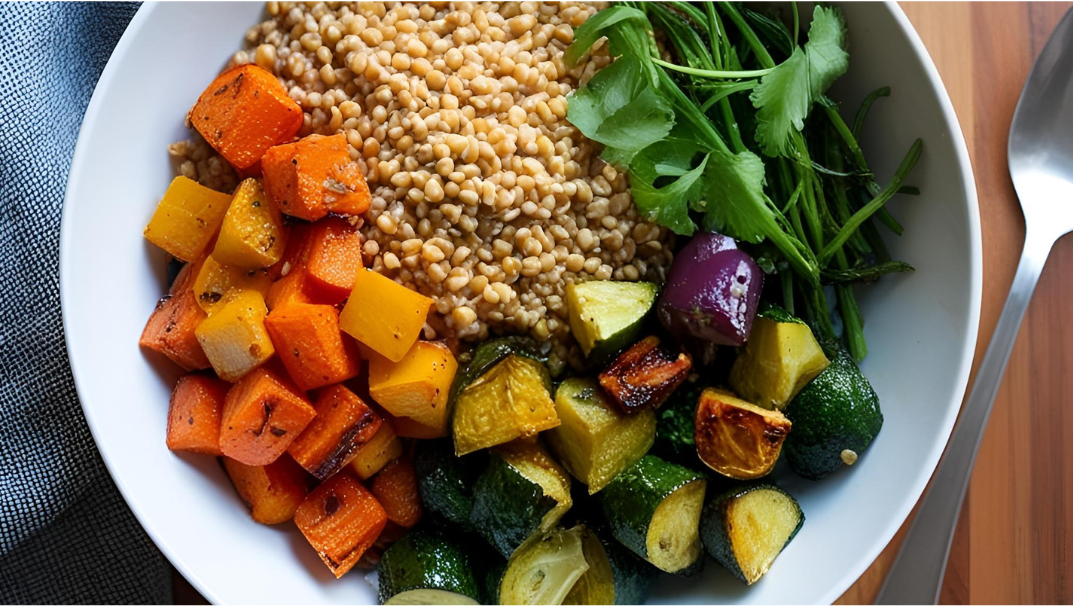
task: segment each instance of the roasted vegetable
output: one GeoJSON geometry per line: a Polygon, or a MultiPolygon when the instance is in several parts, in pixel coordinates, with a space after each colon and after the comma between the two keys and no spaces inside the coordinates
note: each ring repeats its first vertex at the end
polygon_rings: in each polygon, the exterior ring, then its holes
{"type": "Polygon", "coordinates": [[[553,528],[572,504],[570,493],[570,478],[554,459],[535,444],[519,442],[492,451],[489,465],[476,482],[473,490],[474,496],[470,517],[478,532],[508,560],[517,548],[530,539],[553,528]]]}
{"type": "Polygon", "coordinates": [[[313,224],[307,238],[310,240],[303,266],[307,273],[306,292],[316,303],[339,304],[348,297],[355,282],[357,274],[363,266],[360,234],[357,228],[342,218],[328,217],[313,224]]]}
{"type": "Polygon", "coordinates": [[[252,518],[257,522],[269,525],[283,523],[292,519],[297,509],[307,495],[307,473],[288,456],[282,456],[270,464],[259,466],[247,465],[227,457],[222,459],[224,467],[241,498],[250,508],[252,518]]]}
{"type": "Polygon", "coordinates": [[[510,558],[499,587],[499,603],[503,605],[557,605],[562,603],[580,578],[589,568],[583,550],[581,538],[584,528],[579,526],[569,530],[555,529],[540,535],[524,546],[510,558]]]}
{"type": "Polygon", "coordinates": [[[395,362],[402,360],[418,338],[433,302],[430,298],[411,290],[376,272],[361,270],[357,275],[351,294],[340,316],[341,329],[384,357],[395,362]]]}
{"type": "Polygon", "coordinates": [[[545,432],[544,436],[554,453],[574,477],[587,485],[590,495],[598,492],[616,476],[647,453],[653,442],[656,425],[654,412],[650,409],[627,415],[619,411],[602,392],[595,380],[582,378],[572,378],[561,382],[556,394],[555,407],[560,423],[556,428],[545,432]]]}
{"type": "Polygon", "coordinates": [[[195,336],[218,376],[227,381],[235,382],[266,361],[274,354],[275,350],[264,323],[267,311],[262,295],[255,291],[243,291],[235,294],[215,308],[215,314],[202,321],[195,330],[195,336]]]}
{"type": "Polygon", "coordinates": [[[297,509],[294,519],[297,526],[330,570],[339,578],[351,569],[379,537],[387,522],[387,514],[374,496],[347,472],[342,472],[327,480],[309,495],[297,509]]]}
{"type": "Polygon", "coordinates": [[[401,440],[395,433],[392,426],[384,420],[375,434],[356,451],[354,457],[349,461],[349,465],[355,474],[362,480],[367,480],[392,461],[403,454],[403,446],[401,440]]]}
{"type": "Polygon", "coordinates": [[[545,366],[532,359],[512,354],[505,357],[480,377],[461,391],[457,398],[453,413],[453,432],[456,452],[461,455],[521,438],[530,437],[558,425],[559,421],[549,391],[549,377],[545,366]]]}
{"type": "Polygon", "coordinates": [[[171,395],[169,406],[166,438],[167,448],[176,451],[186,451],[221,456],[219,439],[221,423],[221,414],[229,387],[228,383],[214,377],[200,373],[185,375],[178,380],[171,395]]]}
{"type": "Polygon", "coordinates": [[[228,391],[222,416],[220,446],[223,454],[242,463],[254,466],[268,464],[278,459],[292,442],[308,425],[316,413],[304,394],[290,380],[270,371],[265,366],[256,369],[243,378],[228,391]]]}
{"type": "Polygon", "coordinates": [[[792,430],[785,451],[788,462],[796,473],[810,479],[820,479],[845,465],[852,465],[869,446],[880,430],[883,422],[878,396],[849,354],[833,344],[829,344],[826,350],[832,361],[828,367],[802,390],[788,406],[785,412],[792,422],[792,430]]]}
{"type": "Polygon", "coordinates": [[[704,510],[701,520],[701,535],[707,551],[730,572],[746,584],[753,584],[767,572],[776,558],[795,536],[804,522],[804,515],[796,500],[784,491],[772,484],[753,484],[736,487],[710,500],[704,510]]]}
{"type": "Polygon", "coordinates": [[[178,259],[190,262],[202,256],[220,226],[232,199],[231,195],[207,188],[186,177],[179,176],[174,178],[157,207],[153,216],[144,231],[145,238],[178,259]]]}
{"type": "Polygon", "coordinates": [[[165,355],[182,368],[188,371],[209,368],[211,365],[196,336],[196,329],[208,316],[197,304],[192,287],[203,262],[203,258],[184,265],[174,280],[168,294],[157,303],[140,337],[139,346],[147,348],[165,355]]]}
{"type": "MultiPolygon", "coordinates": [[[[261,160],[267,192],[283,213],[309,221],[317,220],[331,213],[342,215],[361,215],[370,207],[371,197],[367,184],[358,164],[350,156],[350,149],[344,132],[331,136],[312,134],[296,142],[276,146],[268,150],[261,160]]],[[[351,279],[345,288],[351,287],[351,279]]]]}
{"type": "Polygon", "coordinates": [[[613,576],[615,591],[614,604],[625,605],[641,605],[646,602],[649,592],[660,571],[652,565],[631,551],[611,536],[609,526],[599,526],[595,532],[596,537],[603,547],[613,576]]]}
{"type": "Polygon", "coordinates": [[[733,239],[716,233],[698,232],[675,257],[657,308],[658,315],[665,328],[675,336],[697,338],[720,345],[740,346],[747,341],[757,308],[763,281],[763,274],[752,258],[738,249],[733,239]]]}
{"type": "Polygon", "coordinates": [[[286,242],[286,235],[280,212],[268,202],[260,182],[255,179],[246,179],[238,186],[224,218],[212,255],[221,263],[245,270],[252,270],[268,267],[276,263],[284,253],[286,242]]]}
{"type": "Polygon", "coordinates": [[[369,390],[373,399],[388,412],[395,416],[409,417],[422,424],[434,428],[447,428],[449,420],[447,406],[451,386],[458,368],[457,361],[447,346],[440,342],[417,341],[401,361],[395,363],[375,354],[369,360],[369,390]]]}
{"type": "Polygon", "coordinates": [[[486,461],[486,456],[478,454],[464,457],[455,456],[449,441],[428,441],[418,443],[415,461],[415,466],[421,502],[425,511],[439,521],[449,524],[456,529],[469,531],[474,527],[471,518],[474,484],[486,461]]]}
{"type": "Polygon", "coordinates": [[[762,408],[742,400],[724,389],[708,388],[700,395],[695,422],[695,441],[700,460],[723,476],[742,480],[759,478],[771,472],[778,458],[785,439],[792,428],[792,424],[781,412],[762,408]]]}
{"type": "Polygon", "coordinates": [[[541,343],[526,337],[516,336],[508,336],[487,340],[459,357],[460,366],[451,388],[450,404],[455,403],[458,394],[467,386],[471,384],[509,354],[530,358],[542,363],[546,364],[552,345],[547,342],[541,343]]]}
{"type": "Polygon", "coordinates": [[[383,423],[379,417],[362,399],[342,385],[338,384],[319,390],[313,405],[316,415],[309,424],[288,447],[289,454],[302,466],[318,479],[324,480],[341,470],[378,431],[383,423]]]}
{"type": "Polygon", "coordinates": [[[685,353],[663,346],[657,336],[649,336],[619,355],[599,376],[599,384],[623,412],[629,413],[657,407],[667,399],[689,375],[692,365],[690,357],[685,353]]]}
{"type": "Polygon", "coordinates": [[[272,146],[291,140],[303,124],[304,114],[299,105],[290,98],[287,91],[275,75],[253,64],[246,64],[221,73],[201,95],[189,114],[190,123],[215,150],[237,169],[244,169],[256,164],[272,146]]]}
{"type": "Polygon", "coordinates": [[[737,357],[730,373],[730,385],[741,397],[764,408],[783,410],[791,399],[830,364],[807,325],[781,308],[769,307],[758,314],[744,350],[737,357]]]}
{"type": "Polygon", "coordinates": [[[420,520],[422,512],[417,480],[412,460],[407,458],[400,458],[385,466],[375,477],[370,485],[370,489],[387,513],[388,521],[407,529],[414,527],[420,520]]]}
{"type": "Polygon", "coordinates": [[[636,338],[656,299],[658,289],[655,284],[647,282],[590,281],[582,283],[573,283],[567,286],[566,295],[572,332],[587,357],[596,362],[602,362],[632,343],[636,338]]]}
{"type": "Polygon", "coordinates": [[[426,529],[416,529],[411,531],[389,548],[383,555],[379,565],[379,600],[380,604],[439,605],[478,604],[480,594],[468,552],[462,542],[438,531],[426,529]]]}
{"type": "Polygon", "coordinates": [[[247,290],[256,291],[265,297],[268,293],[272,283],[267,269],[246,270],[222,264],[210,255],[203,263],[193,285],[193,289],[198,305],[209,314],[220,304],[239,292],[247,290]]]}
{"type": "Polygon", "coordinates": [[[580,530],[582,550],[588,569],[580,577],[564,599],[562,603],[566,605],[610,605],[615,604],[616,596],[614,574],[604,547],[595,533],[583,526],[579,526],[575,529],[580,530]]]}
{"type": "Polygon", "coordinates": [[[700,560],[702,552],[698,532],[698,522],[705,496],[706,482],[702,476],[686,468],[666,462],[652,455],[647,455],[617,477],[600,494],[604,514],[615,538],[632,551],[664,572],[678,573],[692,567],[700,560]]]}
{"type": "Polygon", "coordinates": [[[265,319],[266,328],[283,364],[291,377],[302,390],[312,390],[342,382],[356,376],[360,370],[360,359],[354,342],[343,335],[339,327],[338,314],[334,306],[293,303],[275,309],[265,319]]]}

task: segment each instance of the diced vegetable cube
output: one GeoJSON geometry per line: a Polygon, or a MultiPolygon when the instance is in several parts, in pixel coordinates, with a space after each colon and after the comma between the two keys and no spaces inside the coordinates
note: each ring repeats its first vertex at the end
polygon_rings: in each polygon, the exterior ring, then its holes
{"type": "Polygon", "coordinates": [[[270,525],[282,523],[292,519],[297,509],[307,495],[307,473],[288,456],[282,456],[270,464],[258,466],[247,465],[227,457],[222,459],[225,469],[242,499],[250,506],[252,518],[257,522],[270,525]]]}
{"type": "Polygon", "coordinates": [[[290,98],[285,88],[273,74],[253,64],[247,64],[229,70],[219,75],[202,94],[189,113],[190,122],[209,144],[236,168],[245,169],[257,163],[272,146],[291,140],[303,124],[303,112],[299,105],[290,98]]]}
{"type": "Polygon", "coordinates": [[[634,341],[653,307],[659,290],[655,284],[647,282],[604,281],[575,282],[566,287],[566,299],[571,329],[583,352],[591,361],[602,363],[634,341]]]}
{"type": "Polygon", "coordinates": [[[475,605],[481,596],[474,574],[474,558],[469,550],[468,541],[436,530],[424,529],[411,532],[387,549],[379,568],[379,604],[386,605],[475,605]]]}
{"type": "Polygon", "coordinates": [[[239,185],[223,221],[213,254],[219,262],[247,270],[269,267],[279,260],[284,253],[286,242],[284,229],[280,212],[266,200],[260,181],[248,178],[239,185]]]}
{"type": "Polygon", "coordinates": [[[497,590],[497,597],[491,599],[501,605],[561,605],[566,601],[569,593],[589,569],[589,565],[585,558],[581,540],[584,526],[577,526],[568,530],[556,528],[539,535],[527,543],[509,559],[497,590]]]}
{"type": "Polygon", "coordinates": [[[290,381],[261,366],[247,375],[229,391],[223,411],[220,444],[224,455],[248,465],[266,465],[278,459],[315,416],[316,412],[303,393],[290,381]]]}
{"type": "Polygon", "coordinates": [[[783,410],[793,397],[828,366],[829,362],[809,327],[799,319],[778,308],[770,308],[759,313],[753,325],[745,348],[736,359],[730,374],[731,387],[743,398],[762,407],[783,410]]]}
{"type": "Polygon", "coordinates": [[[411,290],[376,272],[361,270],[357,275],[352,291],[340,317],[341,329],[394,363],[402,360],[419,337],[429,310],[434,302],[429,298],[411,290]]]}
{"type": "Polygon", "coordinates": [[[377,355],[369,359],[369,390],[372,398],[392,415],[409,417],[426,426],[436,428],[445,428],[448,422],[447,401],[457,368],[457,362],[449,348],[441,342],[418,341],[400,362],[395,363],[377,355]]]}
{"type": "Polygon", "coordinates": [[[144,232],[145,238],[175,257],[184,261],[193,261],[203,254],[219,227],[232,199],[231,195],[207,188],[186,177],[178,176],[171,183],[144,232]]]}
{"type": "Polygon", "coordinates": [[[273,201],[283,213],[310,221],[318,220],[330,213],[345,215],[360,215],[368,210],[371,200],[368,186],[357,162],[351,158],[345,133],[330,136],[310,135],[296,142],[277,146],[268,150],[262,160],[263,172],[267,190],[273,201]]]}
{"type": "Polygon", "coordinates": [[[389,521],[407,529],[416,525],[420,520],[422,513],[416,474],[411,460],[399,458],[385,466],[375,477],[371,484],[371,491],[386,511],[389,521]]]}
{"type": "Polygon", "coordinates": [[[612,404],[594,380],[582,378],[570,378],[561,383],[556,394],[555,405],[560,424],[544,434],[551,449],[573,476],[587,485],[590,495],[598,492],[620,473],[646,454],[653,443],[656,427],[656,416],[652,409],[645,409],[633,414],[624,414],[612,404]]]}
{"type": "Polygon", "coordinates": [[[198,305],[192,287],[204,260],[200,259],[185,265],[174,281],[167,295],[159,301],[147,322],[139,341],[139,345],[163,354],[185,370],[208,369],[211,365],[196,336],[196,329],[208,316],[198,305]]]}
{"type": "Polygon", "coordinates": [[[753,584],[766,573],[780,553],[790,542],[802,527],[805,517],[797,501],[786,492],[772,484],[758,482],[753,484],[744,484],[726,491],[711,499],[704,509],[700,523],[702,540],[707,551],[722,565],[745,584],[753,584]]]}
{"type": "Polygon", "coordinates": [[[267,269],[246,270],[222,264],[211,255],[204,262],[196,279],[193,288],[199,306],[209,314],[213,309],[229,296],[245,290],[257,291],[265,297],[271,286],[272,282],[267,269]]]}
{"type": "Polygon", "coordinates": [[[209,375],[199,373],[186,375],[179,379],[170,397],[167,428],[167,445],[169,449],[194,452],[220,456],[221,452],[219,442],[222,410],[229,387],[228,383],[209,375]]]}
{"type": "Polygon", "coordinates": [[[363,267],[360,236],[355,227],[340,218],[326,218],[312,225],[309,238],[310,242],[304,266],[307,273],[307,291],[314,302],[329,304],[339,304],[347,298],[356,281],[357,273],[363,267]]]}
{"type": "Polygon", "coordinates": [[[396,434],[392,425],[384,420],[373,437],[358,448],[349,464],[352,470],[360,479],[365,480],[369,479],[390,462],[402,455],[403,447],[401,440],[396,434]]]}
{"type": "Polygon", "coordinates": [[[295,523],[329,569],[339,578],[353,567],[364,553],[376,542],[387,522],[387,514],[376,498],[348,473],[342,472],[326,481],[307,497],[297,510],[294,519],[295,523]]]}
{"type": "Polygon", "coordinates": [[[657,336],[649,336],[618,356],[599,376],[599,384],[623,411],[628,413],[659,406],[673,393],[689,374],[693,363],[687,353],[663,346],[657,336]]]}
{"type": "Polygon", "coordinates": [[[304,304],[312,303],[311,299],[305,294],[306,272],[303,267],[293,266],[288,274],[283,276],[273,283],[267,293],[266,300],[268,308],[272,312],[280,307],[295,303],[304,304]]]}
{"type": "Polygon", "coordinates": [[[362,446],[375,436],[382,424],[382,420],[362,399],[341,384],[320,389],[314,404],[316,416],[288,448],[289,454],[310,473],[321,480],[328,478],[343,468],[362,446]]]}
{"type": "Polygon", "coordinates": [[[215,309],[215,314],[202,321],[195,330],[195,335],[218,376],[227,381],[235,382],[270,358],[274,353],[274,348],[264,325],[267,310],[261,294],[250,290],[237,293],[215,309]]]}
{"type": "Polygon", "coordinates": [[[744,480],[762,477],[772,471],[785,439],[792,428],[791,422],[779,411],[765,409],[742,400],[729,391],[723,389],[709,388],[702,393],[699,400],[695,423],[695,441],[700,460],[714,470],[727,477],[744,480]]]}
{"type": "Polygon", "coordinates": [[[344,381],[357,375],[361,366],[355,344],[341,333],[336,308],[326,305],[293,303],[277,307],[266,319],[266,326],[283,363],[293,380],[304,390],[311,390],[344,381]]]}

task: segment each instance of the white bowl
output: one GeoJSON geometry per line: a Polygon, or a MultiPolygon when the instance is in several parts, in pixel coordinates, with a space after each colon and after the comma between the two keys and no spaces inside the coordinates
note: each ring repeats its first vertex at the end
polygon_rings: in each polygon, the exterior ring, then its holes
{"type": "MultiPolygon", "coordinates": [[[[145,4],[130,24],[103,73],[84,120],[69,179],[61,234],[61,289],[67,346],[81,402],[104,461],[135,515],[166,556],[205,597],[220,604],[374,603],[374,589],[357,573],[336,581],[294,527],[254,524],[215,458],[169,453],[164,441],[167,404],[176,370],[142,353],[136,343],[149,313],[165,290],[166,256],[142,238],[142,230],[172,176],[165,145],[186,137],[182,122],[185,112],[241,43],[246,29],[260,20],[262,4],[226,3],[145,4]]],[[[690,580],[667,577],[656,586],[652,600],[667,603],[828,603],[836,599],[865,570],[897,530],[923,490],[946,443],[962,399],[973,356],[981,295],[981,236],[974,182],[960,128],[937,72],[912,27],[896,4],[844,4],[851,35],[851,69],[833,90],[849,114],[867,92],[882,85],[892,86],[892,97],[878,102],[865,126],[864,148],[880,179],[888,179],[916,136],[925,139],[924,156],[907,182],[921,187],[921,197],[897,197],[889,208],[907,230],[904,238],[888,238],[892,253],[916,266],[916,273],[888,278],[861,293],[870,353],[862,367],[881,397],[885,420],[883,431],[858,465],[815,484],[781,472],[780,483],[797,497],[806,513],[806,525],[762,581],[747,589],[711,562],[705,576],[690,580]]]]}

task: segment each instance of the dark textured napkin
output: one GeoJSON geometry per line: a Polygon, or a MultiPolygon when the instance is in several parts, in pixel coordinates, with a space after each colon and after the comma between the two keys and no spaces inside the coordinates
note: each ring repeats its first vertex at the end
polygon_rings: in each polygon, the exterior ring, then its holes
{"type": "Polygon", "coordinates": [[[58,256],[61,210],[70,165],[82,118],[100,73],[138,5],[133,3],[0,3],[0,181],[0,603],[167,603],[171,601],[170,568],[127,507],[102,463],[78,402],[65,349],[58,286],[58,256]]]}

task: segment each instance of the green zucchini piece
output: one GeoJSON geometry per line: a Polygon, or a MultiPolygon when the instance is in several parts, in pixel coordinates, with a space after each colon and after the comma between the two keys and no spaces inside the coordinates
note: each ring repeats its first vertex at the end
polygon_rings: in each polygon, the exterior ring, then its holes
{"type": "Polygon", "coordinates": [[[527,357],[546,364],[552,345],[547,342],[538,342],[526,337],[518,336],[509,336],[487,340],[468,352],[459,357],[459,366],[450,390],[449,404],[452,407],[461,391],[485,373],[509,354],[527,357]]]}
{"type": "Polygon", "coordinates": [[[657,411],[656,436],[653,451],[663,459],[689,467],[700,467],[701,463],[697,455],[696,444],[694,440],[694,429],[698,400],[704,388],[701,384],[686,382],[665,402],[663,407],[657,411]]]}
{"type": "Polygon", "coordinates": [[[414,462],[420,498],[425,512],[440,523],[449,524],[457,530],[472,531],[471,512],[473,499],[473,485],[487,461],[481,454],[456,457],[449,440],[418,441],[414,462]]]}
{"type": "Polygon", "coordinates": [[[558,425],[559,421],[550,392],[550,377],[545,366],[534,359],[510,353],[460,392],[452,413],[452,423],[455,451],[459,456],[482,449],[533,436],[558,425]]]}
{"type": "Polygon", "coordinates": [[[645,603],[653,583],[659,575],[659,570],[630,551],[611,536],[610,531],[602,519],[588,519],[589,525],[583,537],[583,551],[590,568],[571,591],[563,604],[602,604],[639,605],[645,603]],[[613,588],[610,592],[605,590],[609,574],[613,588]]]}
{"type": "Polygon", "coordinates": [[[588,567],[587,571],[579,578],[562,603],[568,605],[611,605],[616,603],[616,590],[613,570],[605,548],[595,533],[583,526],[579,526],[581,530],[581,539],[583,554],[588,567]]]}
{"type": "Polygon", "coordinates": [[[784,451],[788,462],[796,473],[809,479],[820,479],[845,465],[853,465],[878,434],[884,422],[878,396],[851,356],[843,349],[828,345],[831,364],[795,397],[785,411],[792,424],[792,430],[786,442],[784,451]]]}
{"type": "Polygon", "coordinates": [[[705,496],[706,482],[702,475],[678,465],[666,462],[652,455],[647,455],[609,483],[601,494],[602,507],[614,537],[635,553],[666,573],[678,573],[696,564],[702,553],[698,532],[698,522],[705,496]]]}
{"type": "Polygon", "coordinates": [[[803,524],[805,517],[796,499],[773,484],[753,484],[734,488],[709,501],[701,517],[701,536],[708,553],[739,579],[749,585],[760,579],[769,569],[778,555],[793,539],[803,524]]]}
{"type": "Polygon", "coordinates": [[[545,432],[545,438],[552,451],[572,475],[587,486],[590,494],[598,492],[616,476],[646,454],[652,445],[655,435],[656,421],[653,409],[646,409],[630,415],[622,414],[609,400],[593,378],[572,378],[562,382],[556,392],[555,407],[560,423],[556,428],[545,432]]]}
{"type": "Polygon", "coordinates": [[[593,362],[600,362],[619,352],[634,342],[657,298],[659,291],[657,285],[647,282],[624,282],[604,280],[570,284],[566,289],[566,299],[568,303],[571,330],[586,356],[593,362]]]}
{"type": "Polygon", "coordinates": [[[553,528],[572,505],[569,476],[555,460],[535,443],[518,442],[492,451],[489,465],[476,482],[471,518],[476,529],[497,550],[508,559],[520,546],[533,537],[553,528]]]}
{"type": "Polygon", "coordinates": [[[736,359],[730,373],[729,381],[733,389],[744,399],[767,409],[784,409],[794,396],[829,365],[829,361],[816,340],[809,326],[780,308],[771,307],[758,313],[745,347],[736,359]]]}
{"type": "Polygon", "coordinates": [[[695,423],[695,442],[700,460],[713,470],[729,478],[744,480],[760,478],[771,472],[780,455],[785,439],[792,429],[792,423],[779,411],[762,408],[738,398],[735,394],[723,389],[709,388],[704,391],[699,399],[695,423]]]}
{"type": "Polygon", "coordinates": [[[467,553],[459,543],[453,541],[446,535],[418,528],[410,531],[386,550],[381,559],[378,567],[379,581],[379,601],[383,604],[477,604],[480,594],[467,553]]]}
{"type": "Polygon", "coordinates": [[[561,604],[581,577],[589,568],[582,545],[583,525],[570,529],[553,529],[531,540],[510,558],[500,584],[499,603],[503,605],[554,605],[561,604]]]}

